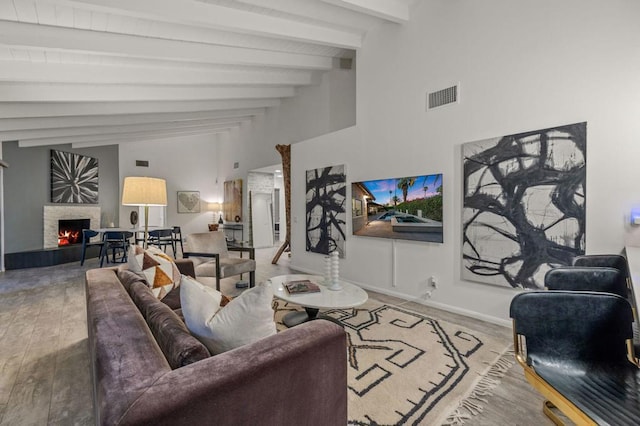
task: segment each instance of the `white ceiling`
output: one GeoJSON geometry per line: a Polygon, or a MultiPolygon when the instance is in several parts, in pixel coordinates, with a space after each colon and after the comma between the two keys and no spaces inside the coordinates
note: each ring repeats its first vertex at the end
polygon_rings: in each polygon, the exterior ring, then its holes
{"type": "Polygon", "coordinates": [[[368,29],[386,22],[401,24],[408,21],[410,5],[416,0],[0,0],[0,140],[20,140],[20,147],[72,143],[74,148],[187,135],[223,133],[250,122],[268,107],[278,106],[282,99],[295,96],[297,87],[318,84],[321,74],[336,66],[334,58],[354,58],[368,29]]]}

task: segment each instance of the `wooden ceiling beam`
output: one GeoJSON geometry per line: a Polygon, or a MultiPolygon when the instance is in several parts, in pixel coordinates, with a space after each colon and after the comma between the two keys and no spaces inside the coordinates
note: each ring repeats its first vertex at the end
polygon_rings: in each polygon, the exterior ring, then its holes
{"type": "Polygon", "coordinates": [[[255,108],[251,109],[237,109],[221,111],[206,111],[171,113],[137,114],[89,115],[45,117],[14,118],[0,119],[0,132],[12,132],[45,129],[52,130],[62,128],[74,128],[108,126],[121,126],[150,123],[180,123],[198,120],[218,120],[249,117],[249,118],[264,114],[265,108],[255,108]]]}
{"type": "Polygon", "coordinates": [[[402,0],[323,0],[324,2],[362,13],[368,14],[382,19],[401,24],[405,23],[409,21],[409,8],[407,2],[402,0]]]}
{"type": "Polygon", "coordinates": [[[211,111],[246,108],[262,108],[279,106],[281,101],[275,98],[267,98],[263,99],[245,99],[190,101],[156,102],[152,101],[136,102],[46,102],[42,103],[20,102],[0,102],[0,117],[9,118],[42,117],[59,117],[132,114],[154,114],[211,111]]]}
{"type": "Polygon", "coordinates": [[[296,19],[270,15],[193,0],[183,0],[178,2],[174,0],[47,0],[53,4],[70,5],[84,9],[116,14],[139,18],[211,28],[247,34],[300,41],[352,49],[361,48],[362,40],[362,35],[357,33],[296,19]]]}
{"type": "Polygon", "coordinates": [[[0,60],[0,81],[9,82],[48,82],[94,84],[172,85],[181,86],[216,85],[294,86],[309,85],[314,83],[313,71],[272,71],[263,69],[257,70],[222,70],[194,69],[187,66],[167,68],[105,65],[71,64],[0,60]]]}
{"type": "Polygon", "coordinates": [[[118,143],[119,140],[142,140],[142,138],[153,138],[163,136],[177,136],[185,134],[205,134],[215,130],[228,130],[234,128],[238,128],[240,124],[221,124],[217,125],[198,126],[184,129],[172,129],[153,131],[145,131],[121,133],[110,133],[91,135],[70,136],[45,138],[27,139],[18,140],[19,147],[31,147],[53,145],[73,143],[106,142],[113,144],[118,143]]]}
{"type": "Polygon", "coordinates": [[[135,57],[199,63],[223,64],[326,70],[331,69],[332,61],[329,57],[254,49],[139,36],[35,24],[0,20],[0,44],[23,48],[50,49],[56,51],[68,51],[80,53],[112,55],[122,57],[135,57]]]}
{"type": "Polygon", "coordinates": [[[98,126],[67,127],[54,129],[46,128],[0,132],[0,140],[2,141],[62,137],[83,136],[87,136],[99,134],[112,134],[151,131],[197,128],[213,125],[237,125],[244,121],[248,122],[252,120],[252,116],[240,116],[233,118],[226,118],[194,120],[161,122],[137,124],[98,126]]]}
{"type": "Polygon", "coordinates": [[[295,89],[291,87],[253,87],[201,86],[191,87],[152,85],[90,85],[58,83],[12,83],[0,82],[0,99],[6,102],[104,102],[131,101],[175,101],[243,99],[278,98],[294,97],[295,89]]]}
{"type": "MultiPolygon", "coordinates": [[[[204,135],[212,137],[211,143],[217,143],[219,136],[229,135],[235,128],[230,129],[214,129],[203,132],[183,132],[177,135],[170,134],[154,136],[146,136],[127,139],[126,138],[120,139],[115,143],[119,145],[122,144],[146,141],[156,141],[168,139],[172,139],[178,137],[199,136],[204,135]]],[[[114,141],[95,141],[91,142],[80,142],[71,144],[73,148],[85,148],[108,145],[113,145],[114,141]]]]}

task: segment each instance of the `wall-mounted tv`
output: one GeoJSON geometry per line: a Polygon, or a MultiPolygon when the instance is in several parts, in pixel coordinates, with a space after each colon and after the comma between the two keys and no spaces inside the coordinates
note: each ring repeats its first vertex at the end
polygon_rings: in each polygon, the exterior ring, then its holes
{"type": "Polygon", "coordinates": [[[442,174],[428,175],[365,181],[352,183],[352,229],[354,235],[363,236],[442,243],[443,239],[442,174]]]}

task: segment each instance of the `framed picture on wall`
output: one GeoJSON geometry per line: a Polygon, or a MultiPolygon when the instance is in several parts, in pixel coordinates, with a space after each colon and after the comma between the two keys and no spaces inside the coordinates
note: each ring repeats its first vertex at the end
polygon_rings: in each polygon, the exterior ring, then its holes
{"type": "Polygon", "coordinates": [[[200,191],[177,191],[177,213],[200,213],[201,209],[200,204],[200,191]]]}
{"type": "Polygon", "coordinates": [[[242,179],[237,179],[224,182],[224,200],[223,205],[224,221],[229,222],[234,221],[239,223],[242,219],[242,192],[243,184],[242,179]]]}
{"type": "Polygon", "coordinates": [[[508,135],[467,143],[462,146],[463,164],[462,279],[512,288],[544,289],[544,276],[549,269],[564,265],[570,265],[574,257],[585,253],[586,217],[586,141],[587,129],[586,122],[572,124],[508,135]]]}
{"type": "Polygon", "coordinates": [[[51,203],[58,203],[89,204],[98,204],[98,159],[91,157],[78,154],[54,150],[51,150],[51,203]]]}
{"type": "Polygon", "coordinates": [[[336,250],[341,258],[345,258],[346,208],[348,201],[346,197],[346,177],[344,165],[337,165],[306,171],[306,250],[315,253],[328,254],[336,250]]]}

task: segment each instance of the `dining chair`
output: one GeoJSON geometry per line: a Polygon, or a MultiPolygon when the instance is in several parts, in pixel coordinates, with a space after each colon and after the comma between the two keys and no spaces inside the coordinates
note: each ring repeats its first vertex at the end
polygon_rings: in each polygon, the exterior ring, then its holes
{"type": "Polygon", "coordinates": [[[133,236],[133,232],[127,231],[107,231],[103,233],[104,249],[103,247],[100,265],[102,268],[105,257],[109,263],[108,253],[111,248],[112,262],[116,264],[116,252],[122,252],[119,262],[123,263],[127,261],[127,252],[130,244],[130,240],[133,236]]]}
{"type": "Polygon", "coordinates": [[[156,229],[148,232],[147,246],[154,245],[161,249],[166,253],[166,247],[168,246],[172,248],[174,257],[175,257],[175,250],[174,246],[172,229],[156,229]]]}
{"type": "Polygon", "coordinates": [[[82,266],[85,261],[87,248],[95,246],[100,247],[100,251],[98,257],[100,259],[102,259],[102,254],[104,249],[105,243],[103,240],[96,241],[92,242],[90,239],[99,235],[98,231],[87,229],[83,229],[82,232],[83,236],[82,243],[82,251],[80,265],[82,266]]]}
{"type": "Polygon", "coordinates": [[[609,267],[598,267],[567,266],[550,269],[546,274],[544,279],[545,287],[549,290],[578,291],[590,291],[616,294],[624,298],[628,297],[628,290],[625,277],[621,271],[617,269],[609,267]]]}
{"type": "Polygon", "coordinates": [[[573,260],[573,266],[578,267],[602,267],[613,268],[619,270],[625,281],[627,288],[627,292],[625,297],[631,305],[634,313],[634,317],[637,323],[638,321],[638,307],[636,303],[633,285],[631,279],[627,260],[624,256],[616,254],[593,254],[589,255],[584,255],[576,256],[573,260]]]}
{"type": "Polygon", "coordinates": [[[172,232],[173,246],[174,257],[178,258],[177,257],[177,245],[180,244],[181,253],[183,253],[183,258],[184,256],[184,251],[182,238],[181,231],[181,227],[179,226],[173,226],[172,232]]]}

